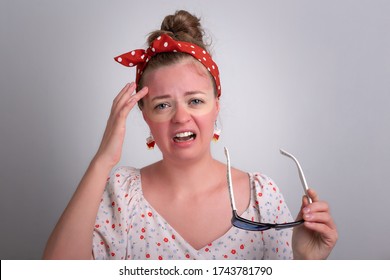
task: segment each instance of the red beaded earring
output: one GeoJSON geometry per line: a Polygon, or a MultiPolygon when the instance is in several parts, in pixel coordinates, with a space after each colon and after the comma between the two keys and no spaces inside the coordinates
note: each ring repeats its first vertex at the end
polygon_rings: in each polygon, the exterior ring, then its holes
{"type": "Polygon", "coordinates": [[[218,141],[221,134],[221,130],[218,126],[216,121],[214,127],[213,141],[216,142],[218,141]]]}
{"type": "Polygon", "coordinates": [[[154,149],[155,143],[155,141],[152,134],[150,134],[150,135],[146,140],[146,144],[149,150],[154,149]]]}

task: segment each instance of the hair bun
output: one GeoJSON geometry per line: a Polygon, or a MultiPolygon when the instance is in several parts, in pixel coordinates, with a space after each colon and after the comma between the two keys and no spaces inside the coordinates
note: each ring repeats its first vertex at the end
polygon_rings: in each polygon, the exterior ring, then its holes
{"type": "Polygon", "coordinates": [[[180,10],[175,12],[175,14],[166,16],[163,21],[161,25],[161,29],[151,33],[147,40],[150,45],[156,38],[162,34],[167,34],[176,40],[180,41],[184,41],[193,43],[205,49],[206,49],[206,45],[203,40],[204,31],[200,23],[200,19],[195,16],[184,10],[180,10]]]}

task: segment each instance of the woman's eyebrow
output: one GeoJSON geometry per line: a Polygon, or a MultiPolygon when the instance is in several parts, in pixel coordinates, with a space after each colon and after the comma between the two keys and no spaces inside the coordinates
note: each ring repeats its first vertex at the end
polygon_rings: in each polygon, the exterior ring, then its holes
{"type": "MultiPolygon", "coordinates": [[[[162,95],[154,97],[151,100],[151,102],[153,102],[157,100],[157,101],[159,100],[172,98],[172,96],[167,94],[166,95],[162,95]]],[[[206,93],[201,91],[189,91],[184,93],[184,96],[187,96],[199,94],[206,95],[206,93]]]]}
{"type": "Polygon", "coordinates": [[[185,96],[191,95],[200,94],[206,95],[206,93],[201,91],[189,91],[185,93],[185,96]]]}
{"type": "Polygon", "coordinates": [[[158,100],[163,99],[167,99],[172,97],[169,95],[160,95],[162,96],[157,96],[152,98],[151,100],[152,102],[158,100]]]}

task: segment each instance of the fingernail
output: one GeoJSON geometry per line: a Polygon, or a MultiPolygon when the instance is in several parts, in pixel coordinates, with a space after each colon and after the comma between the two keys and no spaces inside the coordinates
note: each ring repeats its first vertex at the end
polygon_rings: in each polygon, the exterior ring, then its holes
{"type": "Polygon", "coordinates": [[[309,213],[310,212],[310,208],[306,207],[305,208],[304,207],[302,211],[304,212],[302,213],[309,213]]]}
{"type": "Polygon", "coordinates": [[[312,215],[310,214],[304,214],[303,217],[306,221],[306,219],[311,219],[312,217],[312,215]]]}

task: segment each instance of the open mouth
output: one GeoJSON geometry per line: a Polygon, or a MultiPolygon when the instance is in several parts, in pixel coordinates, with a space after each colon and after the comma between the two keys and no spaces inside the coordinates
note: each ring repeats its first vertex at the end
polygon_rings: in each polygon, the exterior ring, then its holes
{"type": "Polygon", "coordinates": [[[196,134],[192,132],[180,132],[182,133],[178,133],[174,136],[173,140],[178,143],[190,141],[195,139],[196,138],[196,134]]]}

